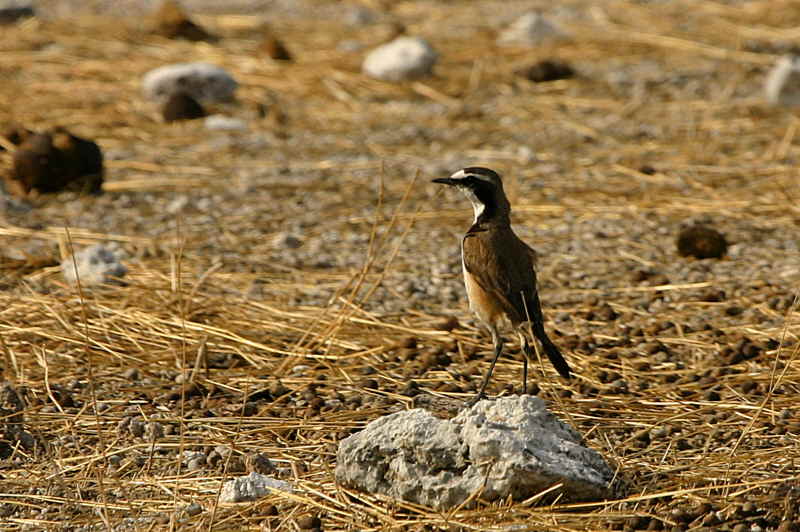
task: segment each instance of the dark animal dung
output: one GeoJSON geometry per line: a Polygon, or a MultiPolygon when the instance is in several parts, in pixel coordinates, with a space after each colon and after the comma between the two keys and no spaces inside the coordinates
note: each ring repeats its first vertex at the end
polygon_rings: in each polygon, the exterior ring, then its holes
{"type": "Polygon", "coordinates": [[[692,256],[699,259],[714,258],[721,258],[727,251],[728,244],[723,234],[707,225],[697,224],[681,230],[677,240],[677,245],[678,251],[681,256],[692,256]]]}

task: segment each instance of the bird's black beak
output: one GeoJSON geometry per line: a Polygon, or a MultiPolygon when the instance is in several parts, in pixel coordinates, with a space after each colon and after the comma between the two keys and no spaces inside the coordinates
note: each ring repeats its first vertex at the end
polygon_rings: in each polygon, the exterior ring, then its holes
{"type": "Polygon", "coordinates": [[[449,185],[454,186],[452,185],[456,185],[457,180],[450,178],[436,178],[438,179],[433,179],[432,182],[437,183],[449,185]]]}

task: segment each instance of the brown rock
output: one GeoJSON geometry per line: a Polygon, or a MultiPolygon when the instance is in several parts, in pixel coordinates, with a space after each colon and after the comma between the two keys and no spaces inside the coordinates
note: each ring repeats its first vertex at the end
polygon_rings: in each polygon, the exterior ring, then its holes
{"type": "Polygon", "coordinates": [[[161,6],[154,16],[155,24],[155,33],[171,39],[183,39],[191,41],[207,41],[212,42],[218,40],[215,36],[206,31],[204,28],[192,21],[178,2],[173,0],[166,0],[161,6]]]}
{"type": "Polygon", "coordinates": [[[283,42],[270,33],[266,33],[258,47],[257,52],[262,55],[266,56],[274,60],[290,62],[293,61],[292,55],[285,46],[283,42]]]}
{"type": "Polygon", "coordinates": [[[93,141],[79,137],[70,133],[65,128],[54,128],[53,133],[53,145],[61,152],[67,174],[71,182],[80,179],[79,187],[84,193],[100,193],[103,178],[103,155],[98,145],[93,141]]]}
{"type": "Polygon", "coordinates": [[[171,95],[162,108],[162,115],[166,123],[181,120],[190,120],[205,117],[206,113],[202,105],[189,95],[183,92],[178,92],[171,95]]]}
{"type": "Polygon", "coordinates": [[[49,132],[30,135],[21,143],[14,154],[12,170],[5,177],[6,186],[9,192],[20,197],[25,197],[33,191],[40,193],[50,193],[68,189],[78,190],[85,193],[100,193],[103,179],[103,155],[97,144],[92,141],[73,135],[63,128],[56,128],[49,132]]]}
{"type": "Polygon", "coordinates": [[[303,516],[297,519],[297,526],[302,530],[309,530],[321,528],[321,520],[316,516],[303,516]]]}
{"type": "Polygon", "coordinates": [[[270,459],[265,455],[261,453],[250,453],[245,456],[245,467],[248,472],[255,472],[266,475],[270,475],[276,473],[276,468],[270,459]]]}
{"type": "Polygon", "coordinates": [[[547,59],[519,69],[514,72],[518,75],[536,83],[547,82],[564,79],[574,78],[575,72],[570,65],[562,61],[547,59]]]}
{"type": "Polygon", "coordinates": [[[696,224],[681,231],[677,240],[677,245],[678,251],[681,256],[692,256],[699,259],[712,258],[720,258],[726,254],[728,245],[724,236],[718,231],[705,225],[700,224],[696,224]]]}
{"type": "MultiPolygon", "coordinates": [[[[12,124],[7,129],[2,132],[2,137],[11,144],[18,146],[34,133],[34,132],[22,126],[16,124],[12,124]]],[[[0,152],[5,148],[0,145],[0,152]]]]}

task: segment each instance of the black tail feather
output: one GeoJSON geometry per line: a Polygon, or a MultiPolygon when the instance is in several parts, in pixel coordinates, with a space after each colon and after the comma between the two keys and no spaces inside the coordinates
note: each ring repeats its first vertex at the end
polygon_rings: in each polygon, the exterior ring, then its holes
{"type": "Polygon", "coordinates": [[[543,329],[542,329],[540,334],[534,331],[544,350],[548,358],[557,371],[564,379],[571,379],[571,370],[568,364],[558,348],[550,341],[543,329]]]}
{"type": "Polygon", "coordinates": [[[551,341],[547,335],[544,328],[544,321],[541,309],[541,305],[538,297],[538,293],[534,292],[530,300],[525,302],[527,309],[530,313],[527,317],[530,321],[532,328],[532,332],[543,348],[548,358],[557,371],[564,379],[571,379],[571,370],[568,364],[558,348],[551,341]]]}

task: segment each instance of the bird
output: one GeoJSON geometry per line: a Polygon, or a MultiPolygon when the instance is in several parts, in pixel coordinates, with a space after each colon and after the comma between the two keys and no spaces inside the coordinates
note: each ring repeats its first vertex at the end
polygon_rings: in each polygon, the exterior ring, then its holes
{"type": "Polygon", "coordinates": [[[536,272],[537,253],[514,233],[510,220],[511,207],[504,191],[501,176],[491,169],[482,167],[466,167],[445,178],[436,178],[431,182],[452,186],[463,192],[471,202],[475,220],[461,240],[462,266],[466,291],[471,309],[488,329],[493,340],[494,356],[477,393],[466,405],[471,406],[483,398],[496,363],[503,350],[503,340],[498,328],[503,316],[509,320],[521,343],[523,354],[523,394],[527,394],[528,359],[533,357],[533,352],[524,333],[524,325],[529,322],[534,336],[559,374],[566,379],[571,379],[571,369],[558,348],[549,338],[544,328],[541,306],[538,294],[536,272]]]}

